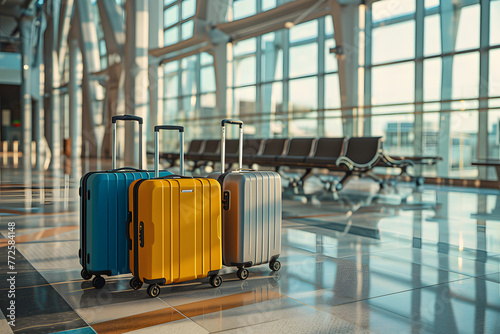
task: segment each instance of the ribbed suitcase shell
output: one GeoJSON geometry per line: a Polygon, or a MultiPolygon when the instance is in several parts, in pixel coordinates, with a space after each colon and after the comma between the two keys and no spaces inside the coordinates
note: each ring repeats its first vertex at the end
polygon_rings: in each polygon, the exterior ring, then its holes
{"type": "Polygon", "coordinates": [[[131,238],[130,259],[130,267],[134,276],[146,283],[153,284],[168,284],[174,282],[181,282],[205,277],[216,274],[222,268],[221,213],[220,200],[221,192],[219,182],[206,178],[174,178],[172,179],[157,179],[136,181],[129,187],[130,207],[132,222],[129,228],[131,238]],[[142,223],[143,242],[141,246],[140,233],[142,223]]]}
{"type": "MultiPolygon", "coordinates": [[[[267,263],[278,258],[281,251],[282,192],[280,175],[274,172],[260,171],[237,171],[227,173],[222,182],[223,193],[229,192],[229,206],[228,210],[223,209],[222,213],[223,239],[223,264],[229,266],[252,266],[267,263]]],[[[210,174],[209,177],[218,178],[221,174],[210,174]]]]}
{"type": "MultiPolygon", "coordinates": [[[[154,176],[154,172],[110,172],[102,171],[100,172],[90,172],[83,176],[80,182],[80,253],[80,262],[83,268],[91,274],[111,276],[130,273],[126,232],[128,208],[128,188],[133,181],[140,179],[148,179],[154,176]]],[[[162,176],[172,175],[167,171],[161,171],[162,176]]]]}

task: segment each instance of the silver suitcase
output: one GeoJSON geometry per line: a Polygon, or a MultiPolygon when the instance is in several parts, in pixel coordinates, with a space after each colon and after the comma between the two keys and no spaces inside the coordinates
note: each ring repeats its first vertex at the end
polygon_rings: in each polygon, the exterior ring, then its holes
{"type": "Polygon", "coordinates": [[[242,168],[243,136],[243,122],[238,120],[222,120],[221,162],[222,173],[210,173],[209,177],[217,179],[221,183],[222,195],[222,244],[223,264],[227,266],[235,266],[239,268],[237,274],[239,278],[243,280],[247,278],[249,274],[247,267],[268,263],[271,270],[278,271],[282,265],[278,260],[281,250],[282,193],[280,174],[274,172],[246,170],[242,168]],[[225,173],[225,124],[238,124],[240,129],[239,142],[239,169],[225,173]]]}

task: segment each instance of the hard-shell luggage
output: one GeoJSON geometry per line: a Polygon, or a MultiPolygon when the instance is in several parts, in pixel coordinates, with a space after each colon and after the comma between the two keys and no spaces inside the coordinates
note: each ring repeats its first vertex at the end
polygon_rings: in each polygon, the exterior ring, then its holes
{"type": "MultiPolygon", "coordinates": [[[[129,185],[136,179],[146,179],[154,176],[154,172],[142,170],[142,118],[129,115],[112,117],[113,133],[112,170],[90,172],[84,175],[80,181],[80,248],[79,252],[80,262],[83,268],[81,272],[82,278],[87,280],[95,276],[92,283],[95,288],[102,288],[105,284],[105,280],[101,275],[111,276],[130,273],[126,232],[128,209],[128,193],[129,185]],[[138,121],[140,130],[140,169],[126,167],[116,169],[116,120],[138,121]]],[[[165,176],[172,173],[163,170],[161,175],[165,176]]]]}
{"type": "Polygon", "coordinates": [[[249,275],[247,267],[268,263],[271,270],[278,271],[282,265],[278,260],[281,250],[282,191],[280,175],[276,172],[264,171],[257,171],[242,169],[243,141],[243,122],[238,120],[222,120],[221,160],[222,173],[213,173],[208,176],[217,179],[221,184],[222,190],[223,262],[225,266],[235,266],[239,268],[237,274],[240,279],[245,280],[249,275]],[[239,169],[225,173],[225,124],[239,124],[239,169]]]}
{"type": "Polygon", "coordinates": [[[149,284],[147,292],[152,297],[159,296],[161,285],[203,278],[209,276],[211,285],[218,288],[222,283],[222,279],[218,274],[222,266],[222,260],[220,186],[217,181],[207,178],[196,178],[183,176],[184,156],[183,147],[184,143],[183,136],[184,127],[178,126],[155,126],[155,173],[158,174],[159,146],[159,129],[178,130],[181,138],[180,151],[181,175],[173,175],[145,180],[138,180],[131,184],[129,191],[130,216],[128,231],[129,235],[130,267],[134,276],[130,282],[132,288],[139,289],[143,283],[149,284]]]}

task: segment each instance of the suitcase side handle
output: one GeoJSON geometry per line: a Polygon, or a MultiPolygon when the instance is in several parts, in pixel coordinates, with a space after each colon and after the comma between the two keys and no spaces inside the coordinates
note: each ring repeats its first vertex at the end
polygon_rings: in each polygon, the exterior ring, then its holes
{"type": "Polygon", "coordinates": [[[243,121],[239,120],[227,119],[223,119],[221,122],[222,129],[221,148],[221,173],[224,174],[225,170],[225,156],[226,128],[226,124],[230,124],[239,125],[239,145],[238,154],[239,160],[238,158],[239,169],[242,169],[243,149],[243,121]]]}
{"type": "Polygon", "coordinates": [[[179,131],[180,141],[180,173],[182,177],[184,174],[184,126],[168,125],[158,125],[154,127],[155,142],[154,159],[154,164],[155,178],[159,178],[159,130],[175,130],[179,131]]]}
{"type": "Polygon", "coordinates": [[[143,120],[141,117],[132,115],[117,115],[112,117],[112,169],[115,170],[116,168],[116,120],[131,121],[137,121],[139,124],[139,169],[143,170],[143,156],[142,152],[143,140],[142,136],[143,132],[143,120]]]}

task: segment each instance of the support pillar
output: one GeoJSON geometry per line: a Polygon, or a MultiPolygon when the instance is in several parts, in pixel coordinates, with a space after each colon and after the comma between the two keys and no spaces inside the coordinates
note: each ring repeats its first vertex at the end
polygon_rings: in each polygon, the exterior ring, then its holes
{"type": "Polygon", "coordinates": [[[353,136],[357,135],[357,115],[358,95],[358,80],[359,58],[359,9],[357,3],[345,4],[341,4],[336,0],[330,0],[330,6],[335,32],[336,47],[335,51],[338,61],[338,69],[343,125],[343,136],[353,136]]]}
{"type": "MultiPolygon", "coordinates": [[[[148,74],[149,74],[149,128],[147,132],[149,134],[153,134],[154,126],[158,124],[164,124],[163,120],[164,108],[163,106],[164,102],[164,79],[163,66],[159,66],[157,62],[150,61],[148,74]]],[[[156,49],[164,46],[163,29],[163,0],[149,0],[149,49],[156,49]]],[[[153,136],[147,140],[153,142],[153,136]]]]}
{"type": "MultiPolygon", "coordinates": [[[[147,115],[148,64],[148,46],[149,36],[148,25],[149,23],[148,0],[127,0],[125,7],[126,13],[126,31],[125,54],[125,108],[126,114],[136,115],[146,119],[147,115]]],[[[139,161],[138,154],[139,136],[137,126],[135,129],[133,124],[126,124],[126,130],[125,143],[127,148],[125,151],[125,164],[139,166],[139,161]]],[[[147,166],[143,154],[143,166],[147,166]]],[[[143,142],[143,148],[142,152],[145,152],[145,142],[143,142]]]]}
{"type": "Polygon", "coordinates": [[[44,86],[46,99],[44,104],[45,108],[45,124],[47,140],[51,155],[51,159],[49,169],[55,171],[61,171],[61,158],[62,144],[60,126],[61,122],[60,107],[60,96],[59,92],[60,82],[60,75],[57,46],[59,14],[59,2],[47,2],[47,27],[45,33],[44,44],[45,82],[44,86]]]}
{"type": "MultiPolygon", "coordinates": [[[[455,49],[460,13],[460,7],[456,6],[453,0],[442,0],[440,7],[441,31],[441,42],[442,50],[443,54],[452,53],[455,49]]],[[[446,111],[452,109],[452,102],[441,102],[441,110],[445,110],[444,112],[440,112],[440,123],[438,139],[438,154],[443,160],[437,163],[437,177],[448,177],[451,166],[450,133],[451,113],[446,111]]],[[[452,99],[452,84],[453,62],[453,55],[443,55],[442,60],[441,91],[441,100],[448,101],[452,99]]]]}
{"type": "Polygon", "coordinates": [[[31,66],[33,62],[32,28],[33,16],[27,13],[20,19],[20,27],[22,46],[22,54],[21,71],[22,75],[21,94],[21,106],[22,132],[21,141],[23,156],[22,160],[23,162],[24,182],[26,186],[25,201],[26,208],[31,208],[32,195],[31,197],[32,173],[31,147],[32,137],[32,101],[31,90],[32,70],[31,66]]]}
{"type": "MultiPolygon", "coordinates": [[[[425,4],[421,1],[416,1],[416,16],[415,53],[415,101],[414,134],[415,138],[413,147],[414,155],[424,155],[424,145],[423,147],[424,129],[423,104],[424,98],[423,94],[424,88],[424,63],[423,59],[424,55],[424,26],[425,4]]],[[[419,165],[415,165],[415,175],[421,176],[422,172],[422,167],[419,165]]]]}
{"type": "Polygon", "coordinates": [[[97,157],[99,167],[105,128],[104,123],[103,90],[97,81],[90,75],[101,70],[100,60],[98,48],[98,41],[96,27],[94,23],[93,10],[90,1],[75,1],[75,6],[76,14],[73,19],[74,28],[78,38],[80,48],[82,52],[83,67],[82,100],[84,121],[82,122],[84,130],[86,145],[90,145],[90,151],[92,155],[97,157]]]}
{"type": "Polygon", "coordinates": [[[78,41],[72,38],[69,42],[69,83],[68,87],[69,101],[70,134],[71,142],[71,160],[73,169],[75,169],[78,158],[81,157],[82,138],[81,137],[81,120],[82,116],[80,107],[78,109],[77,84],[77,64],[78,41]]]}
{"type": "Polygon", "coordinates": [[[364,76],[364,105],[363,112],[364,118],[363,131],[362,136],[371,136],[372,112],[371,103],[372,105],[372,35],[372,4],[366,6],[365,17],[365,41],[364,76]]]}
{"type": "MultiPolygon", "coordinates": [[[[477,159],[480,160],[488,158],[488,105],[489,83],[489,53],[488,49],[490,37],[490,0],[480,0],[480,69],[479,78],[480,76],[479,91],[478,134],[477,159]]],[[[488,179],[488,168],[484,166],[479,167],[479,179],[488,179]]]]}

